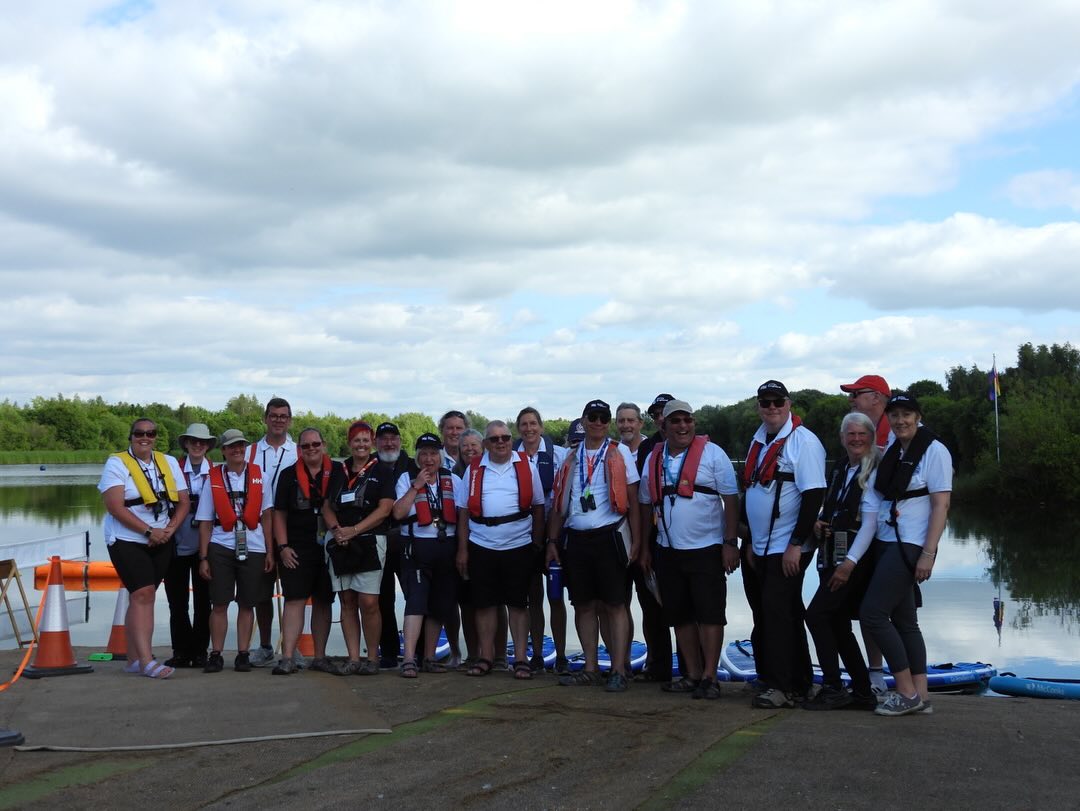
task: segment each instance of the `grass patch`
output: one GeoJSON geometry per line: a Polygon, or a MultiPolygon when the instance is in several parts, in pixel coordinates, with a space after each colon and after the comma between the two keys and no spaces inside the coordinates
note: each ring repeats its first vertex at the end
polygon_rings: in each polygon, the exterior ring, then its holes
{"type": "Polygon", "coordinates": [[[1,450],[0,455],[0,464],[89,464],[104,463],[112,451],[98,450],[29,450],[25,451],[11,450],[1,450]]]}

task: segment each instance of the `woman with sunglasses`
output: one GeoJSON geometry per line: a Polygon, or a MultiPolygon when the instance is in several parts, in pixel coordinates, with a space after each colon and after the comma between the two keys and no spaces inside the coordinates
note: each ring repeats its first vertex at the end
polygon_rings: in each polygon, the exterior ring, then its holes
{"type": "Polygon", "coordinates": [[[316,428],[306,428],[299,435],[298,446],[300,453],[296,463],[280,473],[275,494],[273,523],[280,578],[285,604],[282,619],[282,657],[271,673],[278,675],[287,675],[295,672],[294,654],[299,637],[303,630],[306,602],[311,599],[311,632],[314,648],[314,657],[310,666],[312,670],[342,675],[342,671],[326,657],[334,594],[322,544],[326,529],[323,512],[329,490],[333,462],[325,452],[322,434],[316,428]]]}
{"type": "Polygon", "coordinates": [[[129,606],[125,620],[130,659],[124,670],[157,679],[169,678],[175,668],[156,662],[152,650],[156,590],[164,578],[174,551],[173,535],[188,516],[189,498],[186,481],[175,458],[154,450],[158,428],[151,419],[141,418],[133,422],[129,435],[130,446],[125,452],[112,455],[107,461],[98,485],[107,512],[103,530],[110,558],[122,583],[129,593],[129,606]]]}
{"type": "Polygon", "coordinates": [[[340,600],[341,627],[349,658],[345,668],[346,674],[377,675],[379,671],[378,649],[382,628],[379,598],[387,545],[388,520],[395,500],[393,468],[374,455],[374,430],[366,421],[355,421],[349,427],[347,437],[351,455],[342,465],[335,465],[330,477],[329,496],[323,508],[327,528],[331,534],[326,537],[326,551],[331,583],[340,600]],[[367,646],[367,659],[360,661],[360,638],[361,622],[367,646]]]}

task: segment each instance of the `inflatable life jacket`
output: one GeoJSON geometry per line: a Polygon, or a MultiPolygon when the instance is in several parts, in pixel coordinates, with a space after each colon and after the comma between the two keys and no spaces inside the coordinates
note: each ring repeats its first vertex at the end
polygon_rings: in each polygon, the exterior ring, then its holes
{"type": "Polygon", "coordinates": [[[323,454],[321,461],[321,476],[317,475],[319,486],[319,490],[314,501],[312,497],[311,477],[306,465],[301,458],[295,464],[297,484],[297,509],[319,508],[327,495],[333,462],[328,455],[323,454]]]}
{"type": "MultiPolygon", "coordinates": [[[[253,530],[259,525],[263,496],[262,470],[256,465],[246,463],[244,471],[244,489],[242,493],[244,504],[242,514],[243,524],[249,529],[253,530]]],[[[209,477],[211,486],[211,494],[218,522],[226,532],[233,530],[238,519],[225,479],[226,465],[211,466],[209,477]]]]}
{"type": "Polygon", "coordinates": [[[774,480],[779,481],[794,481],[792,473],[777,472],[778,461],[784,445],[793,432],[803,424],[798,414],[791,414],[792,428],[788,435],[782,438],[775,439],[766,452],[765,456],[759,464],[758,459],[764,444],[756,440],[752,441],[742,472],[743,485],[747,488],[756,484],[767,486],[774,480]]]}
{"type": "Polygon", "coordinates": [[[149,476],[130,450],[112,455],[120,458],[132,479],[139,494],[138,499],[125,500],[125,506],[129,507],[140,504],[155,509],[155,515],[160,511],[162,501],[166,501],[170,516],[179,500],[179,492],[166,455],[156,450],[152,452],[152,461],[157,470],[160,484],[165,490],[161,493],[155,493],[149,476]]]}
{"type": "Polygon", "coordinates": [[[719,495],[718,491],[712,488],[696,484],[697,473],[704,450],[709,441],[708,435],[700,435],[695,437],[686,451],[681,465],[677,483],[673,485],[664,485],[664,454],[666,443],[656,445],[653,449],[650,458],[652,464],[650,472],[649,487],[650,499],[653,505],[661,505],[663,496],[677,496],[685,498],[692,498],[694,492],[712,495],[719,495]]]}
{"type": "MultiPolygon", "coordinates": [[[[604,458],[605,477],[608,483],[609,498],[611,509],[619,515],[625,515],[629,509],[625,461],[618,449],[620,444],[608,438],[604,458]]],[[[553,506],[562,515],[567,516],[571,489],[570,472],[579,459],[578,455],[587,453],[583,442],[576,452],[567,455],[555,478],[553,490],[554,495],[553,506]]]]}
{"type": "Polygon", "coordinates": [[[484,517],[482,509],[482,492],[485,467],[481,465],[481,456],[474,456],[470,463],[470,480],[468,498],[468,508],[471,520],[489,526],[495,526],[520,520],[530,515],[533,498],[532,473],[531,464],[523,451],[516,451],[512,462],[517,481],[519,511],[504,516],[484,517]]]}
{"type": "MultiPolygon", "coordinates": [[[[550,495],[554,486],[555,470],[553,444],[551,438],[545,434],[541,438],[541,442],[535,457],[541,484],[545,497],[550,495]]],[[[524,441],[519,438],[512,448],[517,451],[524,451],[524,441]]]]}
{"type": "MultiPolygon", "coordinates": [[[[441,498],[441,520],[448,525],[456,524],[457,518],[457,508],[454,498],[453,476],[448,469],[441,467],[438,470],[438,483],[437,488],[441,498]]],[[[432,504],[434,500],[429,488],[425,488],[425,492],[422,497],[417,497],[414,502],[414,508],[416,515],[416,524],[423,527],[433,524],[432,504]]],[[[433,506],[438,507],[437,503],[433,506]]]]}

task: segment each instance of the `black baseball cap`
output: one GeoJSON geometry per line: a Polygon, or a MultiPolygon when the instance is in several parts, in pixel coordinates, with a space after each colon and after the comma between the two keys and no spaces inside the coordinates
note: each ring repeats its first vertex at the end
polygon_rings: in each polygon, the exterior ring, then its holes
{"type": "Polygon", "coordinates": [[[768,380],[760,385],[757,390],[757,398],[768,397],[779,397],[788,398],[789,394],[788,390],[782,382],[775,380],[768,380]]]}
{"type": "Polygon", "coordinates": [[[438,450],[442,450],[443,446],[439,436],[429,432],[420,435],[415,442],[415,450],[419,450],[422,448],[434,448],[438,450]]]}
{"type": "Polygon", "coordinates": [[[387,421],[379,424],[375,432],[376,437],[386,434],[394,434],[400,436],[400,429],[392,422],[387,421]]]}
{"type": "Polygon", "coordinates": [[[595,399],[588,402],[583,409],[582,414],[582,418],[586,417],[590,413],[605,413],[611,416],[611,408],[609,404],[599,399],[595,399]]]}
{"type": "Polygon", "coordinates": [[[884,409],[886,413],[892,410],[902,408],[915,412],[921,415],[923,412],[921,407],[916,398],[907,392],[899,392],[891,397],[888,401],[884,409]]]}
{"type": "Polygon", "coordinates": [[[662,412],[667,403],[676,399],[671,393],[659,393],[653,400],[647,411],[648,414],[652,415],[654,411],[658,411],[662,412]]]}

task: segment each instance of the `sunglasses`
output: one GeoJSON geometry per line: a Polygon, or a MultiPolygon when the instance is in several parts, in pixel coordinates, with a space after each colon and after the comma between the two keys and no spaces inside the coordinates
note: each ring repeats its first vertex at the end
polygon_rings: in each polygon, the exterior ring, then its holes
{"type": "Polygon", "coordinates": [[[591,412],[586,417],[587,421],[594,423],[610,424],[611,414],[604,412],[591,412]]]}
{"type": "Polygon", "coordinates": [[[672,425],[689,424],[694,424],[694,418],[689,416],[673,416],[667,418],[666,422],[672,425]]]}
{"type": "Polygon", "coordinates": [[[861,390],[849,393],[849,399],[855,399],[859,396],[863,394],[869,393],[873,390],[866,389],[861,390]]]}
{"type": "Polygon", "coordinates": [[[758,405],[762,408],[774,407],[775,408],[780,408],[784,406],[786,402],[786,398],[758,398],[758,405]]]}
{"type": "Polygon", "coordinates": [[[133,430],[131,434],[133,438],[157,438],[157,429],[152,429],[150,430],[133,430]]]}
{"type": "Polygon", "coordinates": [[[305,451],[310,450],[317,449],[322,447],[323,443],[319,441],[314,442],[304,443],[299,445],[300,449],[305,451]]]}
{"type": "Polygon", "coordinates": [[[492,435],[485,438],[490,442],[497,443],[510,442],[512,438],[508,433],[507,435],[492,435]]]}

